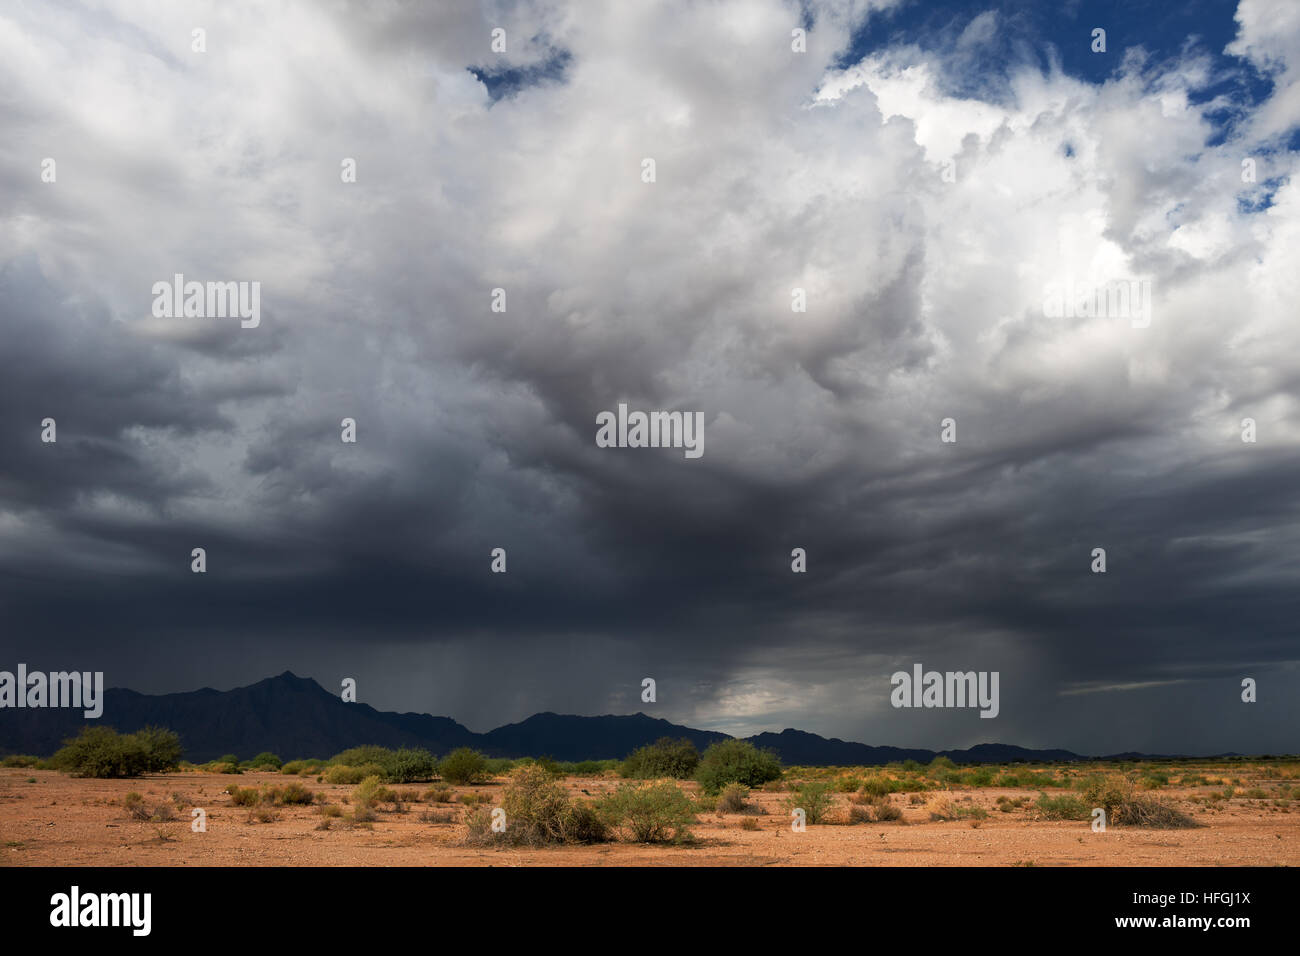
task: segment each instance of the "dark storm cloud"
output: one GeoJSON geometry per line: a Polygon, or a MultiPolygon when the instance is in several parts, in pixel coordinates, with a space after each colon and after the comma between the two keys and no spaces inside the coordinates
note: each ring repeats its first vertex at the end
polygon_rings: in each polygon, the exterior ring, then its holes
{"type": "MultiPolygon", "coordinates": [[[[118,59],[66,78],[55,128],[90,159],[60,160],[59,184],[39,183],[42,116],[16,106],[5,117],[26,143],[0,151],[13,228],[2,246],[0,587],[11,659],[106,670],[110,682],[152,692],[245,683],[290,667],[333,688],[346,674],[376,707],[444,712],[482,729],[541,710],[632,712],[643,675],[660,681],[659,716],[740,732],[789,726],[877,743],[945,747],[990,740],[1077,749],[1295,749],[1293,715],[1275,702],[1295,686],[1295,361],[1285,358],[1285,219],[1263,238],[1226,188],[1215,194],[1187,152],[1200,123],[1193,107],[1162,110],[1143,83],[1116,84],[1103,104],[1059,74],[1027,80],[1018,108],[949,99],[881,63],[826,76],[854,18],[831,4],[815,59],[786,54],[790,8],[755,3],[742,24],[690,5],[664,21],[630,11],[519,4],[501,12],[515,47],[500,67],[530,76],[556,43],[573,52],[564,72],[495,102],[467,69],[483,67],[493,16],[478,10],[335,5],[328,16],[292,6],[259,36],[227,23],[204,61],[187,54],[188,19],[109,31],[118,59]],[[1153,328],[1042,317],[1041,286],[1097,262],[1156,270],[1160,312],[1153,328]],[[936,668],[1003,671],[1000,719],[890,710],[888,675],[917,661],[936,668]],[[172,276],[263,281],[263,326],[149,318],[149,284],[172,276]],[[596,414],[618,406],[703,412],[706,453],[596,447],[596,414]],[[108,112],[154,104],[138,142],[96,122],[93,78],[108,112]],[[1174,255],[1150,219],[1181,197],[1199,207],[1174,255]],[[1269,687],[1266,718],[1241,714],[1240,676],[1269,687]],[[1155,149],[1140,182],[1116,185],[1117,158],[1155,149]],[[1248,414],[1261,421],[1261,443],[1242,444],[1237,423],[1248,414]],[[1258,297],[1220,321],[1249,278],[1258,297]],[[949,154],[963,157],[957,185],[938,175],[949,154]],[[40,444],[39,421],[58,419],[59,443],[40,444]],[[790,573],[791,548],[807,548],[809,573],[790,573]],[[1092,548],[1107,548],[1108,574],[1089,573],[1092,548]],[[488,572],[494,547],[508,549],[508,574],[488,572]],[[189,573],[191,548],[207,549],[208,573],[189,573]],[[339,183],[342,158],[358,158],[358,182],[339,183]],[[939,421],[957,418],[958,443],[939,442],[939,421]],[[358,444],[339,441],[342,418],[357,420],[358,444]],[[639,181],[645,155],[658,159],[658,182],[639,181]],[[793,287],[807,290],[808,312],[790,312],[793,287]],[[507,289],[507,312],[489,310],[496,287],[507,289]]],[[[51,70],[85,51],[99,25],[71,17],[29,68],[51,70]]]]}

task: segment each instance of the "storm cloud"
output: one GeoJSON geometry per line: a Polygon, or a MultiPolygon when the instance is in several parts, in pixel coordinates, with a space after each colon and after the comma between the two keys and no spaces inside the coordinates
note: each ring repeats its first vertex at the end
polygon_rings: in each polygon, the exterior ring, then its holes
{"type": "Polygon", "coordinates": [[[1005,14],[976,8],[933,36],[862,45],[894,3],[740,1],[609,4],[536,1],[498,4],[51,4],[0,11],[0,598],[5,666],[104,671],[109,684],[149,692],[236,686],[288,669],[333,688],[350,676],[369,705],[450,715],[479,731],[538,712],[636,712],[741,735],[790,727],[872,743],[949,749],[988,740],[1080,751],[1298,751],[1300,348],[1295,126],[1300,119],[1300,18],[1291,4],[1241,1],[1227,49],[1194,37],[1157,56],[1148,37],[1111,33],[1107,78],[1094,82],[1004,41],[1005,14]],[[912,667],[1001,672],[1000,715],[890,708],[889,674],[912,667]],[[260,281],[262,321],[153,317],[151,285],[180,273],[194,281],[260,281]],[[703,413],[706,451],[596,447],[596,415],[619,406],[703,413]],[[1049,288],[1132,279],[1150,282],[1152,318],[1046,315],[1049,288]],[[1242,678],[1259,681],[1259,704],[1240,702],[1242,678]],[[491,573],[491,549],[507,549],[508,573],[491,573]],[[1254,76],[1266,91],[1247,97],[1234,75],[1254,76]],[[791,573],[791,549],[807,549],[807,573],[791,573]],[[641,678],[657,679],[658,701],[641,702],[641,678]],[[194,547],[207,549],[207,573],[190,573],[194,547]],[[356,420],[356,444],[339,441],[343,418],[356,420]],[[41,441],[42,419],[56,419],[57,442],[41,441]],[[1092,573],[1093,549],[1106,549],[1107,573],[1092,573]]]}

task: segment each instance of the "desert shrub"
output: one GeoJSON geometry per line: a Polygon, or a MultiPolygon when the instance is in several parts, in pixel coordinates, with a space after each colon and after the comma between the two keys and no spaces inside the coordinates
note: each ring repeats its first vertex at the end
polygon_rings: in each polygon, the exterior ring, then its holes
{"type": "Polygon", "coordinates": [[[425,792],[424,797],[432,802],[443,803],[449,803],[453,801],[454,793],[451,789],[445,788],[431,788],[425,792]]]}
{"type": "Polygon", "coordinates": [[[438,765],[438,772],[445,781],[455,784],[471,784],[480,782],[487,777],[486,760],[482,754],[468,747],[460,747],[446,755],[438,765]]]}
{"type": "Polygon", "coordinates": [[[611,770],[617,770],[621,765],[619,761],[609,760],[587,760],[576,762],[562,762],[560,766],[562,773],[569,776],[601,776],[611,770]]]}
{"type": "Polygon", "coordinates": [[[397,802],[397,793],[384,785],[379,775],[373,775],[363,779],[352,796],[358,808],[365,807],[372,808],[376,803],[397,802]]]}
{"type": "Polygon", "coordinates": [[[986,767],[982,767],[972,771],[967,774],[966,781],[969,785],[976,787],[987,787],[992,784],[994,777],[994,773],[992,769],[986,767]]]}
{"type": "MultiPolygon", "coordinates": [[[[997,808],[1000,812],[1009,813],[1021,808],[1027,801],[1026,797],[1009,798],[1004,795],[998,797],[996,801],[997,808]]],[[[1047,799],[1046,794],[1041,794],[1041,799],[1047,799]]]]}
{"type": "Polygon", "coordinates": [[[1144,790],[1153,790],[1158,789],[1169,784],[1170,779],[1168,774],[1160,772],[1150,772],[1140,777],[1138,781],[1138,786],[1144,790]]]}
{"type": "Polygon", "coordinates": [[[122,803],[128,814],[132,819],[157,823],[175,821],[176,815],[172,807],[165,803],[156,805],[152,808],[147,807],[143,798],[139,793],[132,791],[124,796],[122,803]]]}
{"type": "Polygon", "coordinates": [[[780,762],[772,751],[760,750],[746,740],[730,739],[711,744],[701,757],[696,773],[696,778],[706,793],[718,793],[726,783],[738,783],[754,788],[779,779],[782,773],[780,762]]]}
{"type": "Polygon", "coordinates": [[[620,775],[626,778],[641,779],[661,779],[665,778],[688,779],[693,776],[700,762],[700,755],[694,744],[686,739],[675,740],[665,737],[654,743],[638,748],[623,761],[619,768],[620,775]]]}
{"type": "MultiPolygon", "coordinates": [[[[1034,807],[1043,819],[1052,820],[1087,820],[1091,817],[1090,808],[1078,798],[1068,794],[1050,798],[1046,793],[1040,793],[1040,797],[1034,807]]],[[[1010,804],[1003,808],[1009,811],[1010,804]]]]}
{"type": "Polygon", "coordinates": [[[944,769],[950,770],[955,769],[956,765],[951,759],[945,756],[940,755],[933,758],[927,769],[932,772],[944,769]]]}
{"type": "MultiPolygon", "coordinates": [[[[562,766],[559,761],[548,755],[544,755],[534,758],[523,758],[527,761],[541,767],[554,777],[558,778],[564,776],[564,771],[562,766]]],[[[516,761],[517,765],[525,761],[516,761]]]]}
{"type": "Polygon", "coordinates": [[[872,813],[869,807],[860,805],[850,805],[848,813],[848,824],[854,825],[872,822],[872,813]]]}
{"type": "Polygon", "coordinates": [[[486,758],[484,764],[484,771],[487,778],[508,775],[515,767],[516,761],[509,758],[486,758]]]}
{"type": "Polygon", "coordinates": [[[178,769],[182,754],[182,748],[177,734],[164,728],[147,726],[128,736],[137,742],[143,751],[144,772],[168,772],[178,769]]]}
{"type": "Polygon", "coordinates": [[[268,823],[276,821],[280,818],[280,811],[271,806],[264,806],[260,805],[250,809],[248,819],[249,823],[268,823]]]}
{"type": "Polygon", "coordinates": [[[396,783],[407,783],[428,781],[433,779],[436,773],[436,763],[434,757],[426,749],[402,748],[392,753],[385,765],[387,780],[396,783]]]}
{"type": "Polygon", "coordinates": [[[868,799],[883,797],[895,791],[897,781],[881,776],[867,777],[863,782],[859,792],[868,799]]]}
{"type": "Polygon", "coordinates": [[[871,813],[874,822],[888,822],[901,821],[903,817],[902,810],[896,806],[886,797],[881,797],[867,806],[871,813]]]}
{"type": "Polygon", "coordinates": [[[278,805],[311,805],[314,800],[314,793],[301,783],[292,782],[281,786],[270,788],[267,792],[268,799],[278,805]]]}
{"type": "Polygon", "coordinates": [[[354,785],[359,783],[368,776],[363,769],[344,765],[335,765],[328,768],[324,774],[324,782],[331,784],[354,785]]]}
{"type": "Polygon", "coordinates": [[[57,768],[74,776],[104,778],[114,778],[138,776],[149,768],[151,758],[145,743],[135,735],[122,735],[111,727],[85,725],[77,736],[65,741],[65,746],[54,755],[53,762],[57,768]]]}
{"type": "Polygon", "coordinates": [[[249,763],[250,769],[268,769],[281,770],[283,763],[280,757],[270,752],[262,752],[253,758],[249,763]]]}
{"type": "Polygon", "coordinates": [[[690,799],[678,785],[667,780],[638,784],[624,783],[617,790],[601,799],[597,805],[597,814],[610,826],[621,830],[635,842],[645,843],[681,841],[691,837],[687,826],[695,820],[694,808],[690,799]]]}
{"type": "Polygon", "coordinates": [[[147,820],[150,814],[144,803],[142,795],[137,792],[131,791],[124,795],[122,801],[122,805],[130,817],[137,820],[147,820]]]}
{"type": "Polygon", "coordinates": [[[524,765],[513,770],[502,796],[502,808],[505,812],[506,828],[504,832],[493,832],[491,810],[484,806],[469,810],[466,815],[467,833],[466,842],[472,845],[542,845],[564,843],[593,843],[606,839],[606,828],[589,804],[571,801],[564,789],[548,771],[538,765],[524,765]]]}
{"type": "Polygon", "coordinates": [[[745,820],[741,821],[740,828],[749,831],[756,831],[760,829],[758,821],[752,818],[746,818],[745,820]]]}
{"type": "Polygon", "coordinates": [[[300,760],[287,761],[280,769],[280,773],[288,775],[308,775],[316,773],[329,766],[326,761],[315,759],[300,760]]]}
{"type": "Polygon", "coordinates": [[[390,758],[393,752],[385,747],[377,745],[365,745],[347,749],[335,755],[328,761],[330,765],[339,765],[357,767],[369,764],[383,766],[390,758]]]}
{"type": "Polygon", "coordinates": [[[429,823],[451,823],[456,821],[456,813],[451,810],[429,810],[421,813],[418,818],[420,822],[429,823]]]}
{"type": "Polygon", "coordinates": [[[747,799],[749,795],[749,789],[738,783],[732,783],[726,785],[722,790],[717,800],[716,807],[719,811],[730,813],[737,813],[744,812],[748,806],[747,799]]]}
{"type": "Polygon", "coordinates": [[[261,800],[261,793],[257,788],[251,787],[241,788],[233,783],[226,789],[234,806],[256,806],[261,800]]]}
{"type": "Polygon", "coordinates": [[[7,768],[35,768],[41,758],[29,755],[19,755],[18,754],[5,756],[0,762],[0,766],[7,768]]]}
{"type": "Polygon", "coordinates": [[[1190,817],[1150,796],[1135,794],[1132,783],[1123,775],[1112,774],[1102,777],[1093,777],[1083,789],[1083,800],[1089,809],[1099,807],[1105,810],[1107,825],[1124,825],[1162,829],[1194,828],[1200,825],[1190,817]]]}
{"type": "Polygon", "coordinates": [[[786,798],[785,805],[788,810],[803,809],[806,822],[815,824],[823,821],[833,804],[833,784],[823,781],[803,782],[793,789],[790,796],[786,798]]]}
{"type": "Polygon", "coordinates": [[[926,810],[932,822],[944,822],[957,819],[957,809],[950,799],[942,797],[935,797],[926,804],[926,810]]]}
{"type": "Polygon", "coordinates": [[[318,809],[321,816],[327,818],[341,818],[343,814],[342,808],[335,804],[321,804],[318,809]]]}

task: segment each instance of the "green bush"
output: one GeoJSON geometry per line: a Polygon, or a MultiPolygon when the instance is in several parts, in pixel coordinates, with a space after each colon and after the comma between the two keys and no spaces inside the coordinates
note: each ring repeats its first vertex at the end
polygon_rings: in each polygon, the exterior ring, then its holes
{"type": "Polygon", "coordinates": [[[268,752],[262,752],[253,758],[250,762],[250,768],[256,769],[260,769],[264,768],[268,769],[281,770],[283,762],[278,755],[268,752]]]}
{"type": "Polygon", "coordinates": [[[388,748],[376,745],[366,745],[347,749],[331,758],[329,762],[332,765],[340,765],[356,767],[373,764],[382,766],[388,760],[392,753],[388,748]]]}
{"type": "Polygon", "coordinates": [[[740,783],[751,788],[759,787],[766,783],[780,778],[782,772],[779,760],[771,751],[760,750],[746,740],[730,739],[711,744],[703,754],[696,772],[696,778],[706,793],[716,794],[728,783],[740,783]]]}
{"type": "Polygon", "coordinates": [[[240,788],[237,784],[232,784],[226,789],[234,806],[257,806],[261,801],[261,792],[256,788],[252,787],[240,788]]]}
{"type": "Polygon", "coordinates": [[[324,774],[324,782],[331,784],[354,785],[359,783],[369,775],[362,769],[345,765],[335,765],[329,767],[324,774]]]}
{"type": "Polygon", "coordinates": [[[424,782],[432,780],[436,774],[436,763],[434,757],[425,749],[403,748],[391,753],[387,761],[382,764],[386,770],[385,776],[390,782],[399,783],[424,782]]]}
{"type": "Polygon", "coordinates": [[[40,760],[38,757],[29,755],[7,755],[0,762],[0,766],[7,768],[35,768],[40,760]]]}
{"type": "Polygon", "coordinates": [[[75,776],[103,778],[134,777],[147,771],[151,760],[146,744],[134,735],[122,735],[111,727],[85,725],[76,737],[68,739],[63,747],[54,755],[53,762],[58,769],[75,776]]]}
{"type": "Polygon", "coordinates": [[[371,775],[362,780],[354,793],[353,798],[357,807],[371,808],[378,803],[397,802],[397,793],[385,786],[378,775],[371,775]]]}
{"type": "Polygon", "coordinates": [[[626,778],[643,779],[661,779],[665,778],[688,779],[694,775],[700,762],[699,752],[691,741],[685,739],[675,740],[665,737],[654,743],[638,748],[624,760],[619,769],[620,775],[626,778]]]}
{"type": "Polygon", "coordinates": [[[678,785],[666,780],[658,782],[638,784],[624,783],[614,792],[601,799],[597,805],[597,812],[608,825],[622,830],[636,842],[647,843],[689,840],[690,834],[686,826],[695,820],[693,803],[678,785]]]}
{"type": "Polygon", "coordinates": [[[314,800],[314,793],[302,784],[297,782],[291,782],[283,785],[269,788],[267,792],[267,799],[278,805],[311,805],[314,800]]]}
{"type": "Polygon", "coordinates": [[[486,759],[482,754],[468,747],[462,747],[454,750],[442,759],[438,766],[438,772],[445,781],[455,784],[474,784],[487,778],[486,759]]]}
{"type": "Polygon", "coordinates": [[[1090,809],[1078,798],[1068,794],[1050,798],[1046,793],[1041,793],[1035,807],[1042,818],[1050,820],[1086,820],[1090,818],[1090,809]]]}
{"type": "Polygon", "coordinates": [[[600,776],[610,770],[617,770],[621,765],[620,761],[608,760],[587,760],[577,762],[563,761],[559,766],[562,774],[568,776],[600,776]]]}
{"type": "Polygon", "coordinates": [[[860,793],[867,798],[876,798],[888,795],[896,789],[896,781],[882,776],[867,777],[861,786],[860,793]]]}
{"type": "Polygon", "coordinates": [[[786,799],[785,803],[787,810],[803,809],[807,823],[817,824],[823,821],[833,804],[834,785],[826,781],[811,781],[799,784],[786,799]]]}

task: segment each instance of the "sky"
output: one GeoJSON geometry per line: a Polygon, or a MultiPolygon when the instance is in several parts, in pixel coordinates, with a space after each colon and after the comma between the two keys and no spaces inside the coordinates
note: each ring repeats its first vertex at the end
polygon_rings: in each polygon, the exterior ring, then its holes
{"type": "Polygon", "coordinates": [[[384,709],[450,715],[478,732],[540,712],[646,714],[739,735],[789,727],[868,743],[945,749],[992,741],[1081,752],[1300,752],[1300,509],[1300,325],[1298,317],[1300,5],[1284,0],[1196,3],[657,2],[345,3],[54,2],[0,7],[0,668],[104,670],[106,684],[152,693],[240,686],[289,669],[384,709]],[[924,668],[1000,674],[1000,712],[892,707],[890,674],[924,668]],[[705,450],[597,446],[597,416],[620,406],[701,414],[705,450]],[[260,282],[260,320],[157,314],[154,284],[185,280],[260,282]],[[1132,316],[1052,309],[1057,291],[1115,288],[1133,289],[1132,316]]]}

